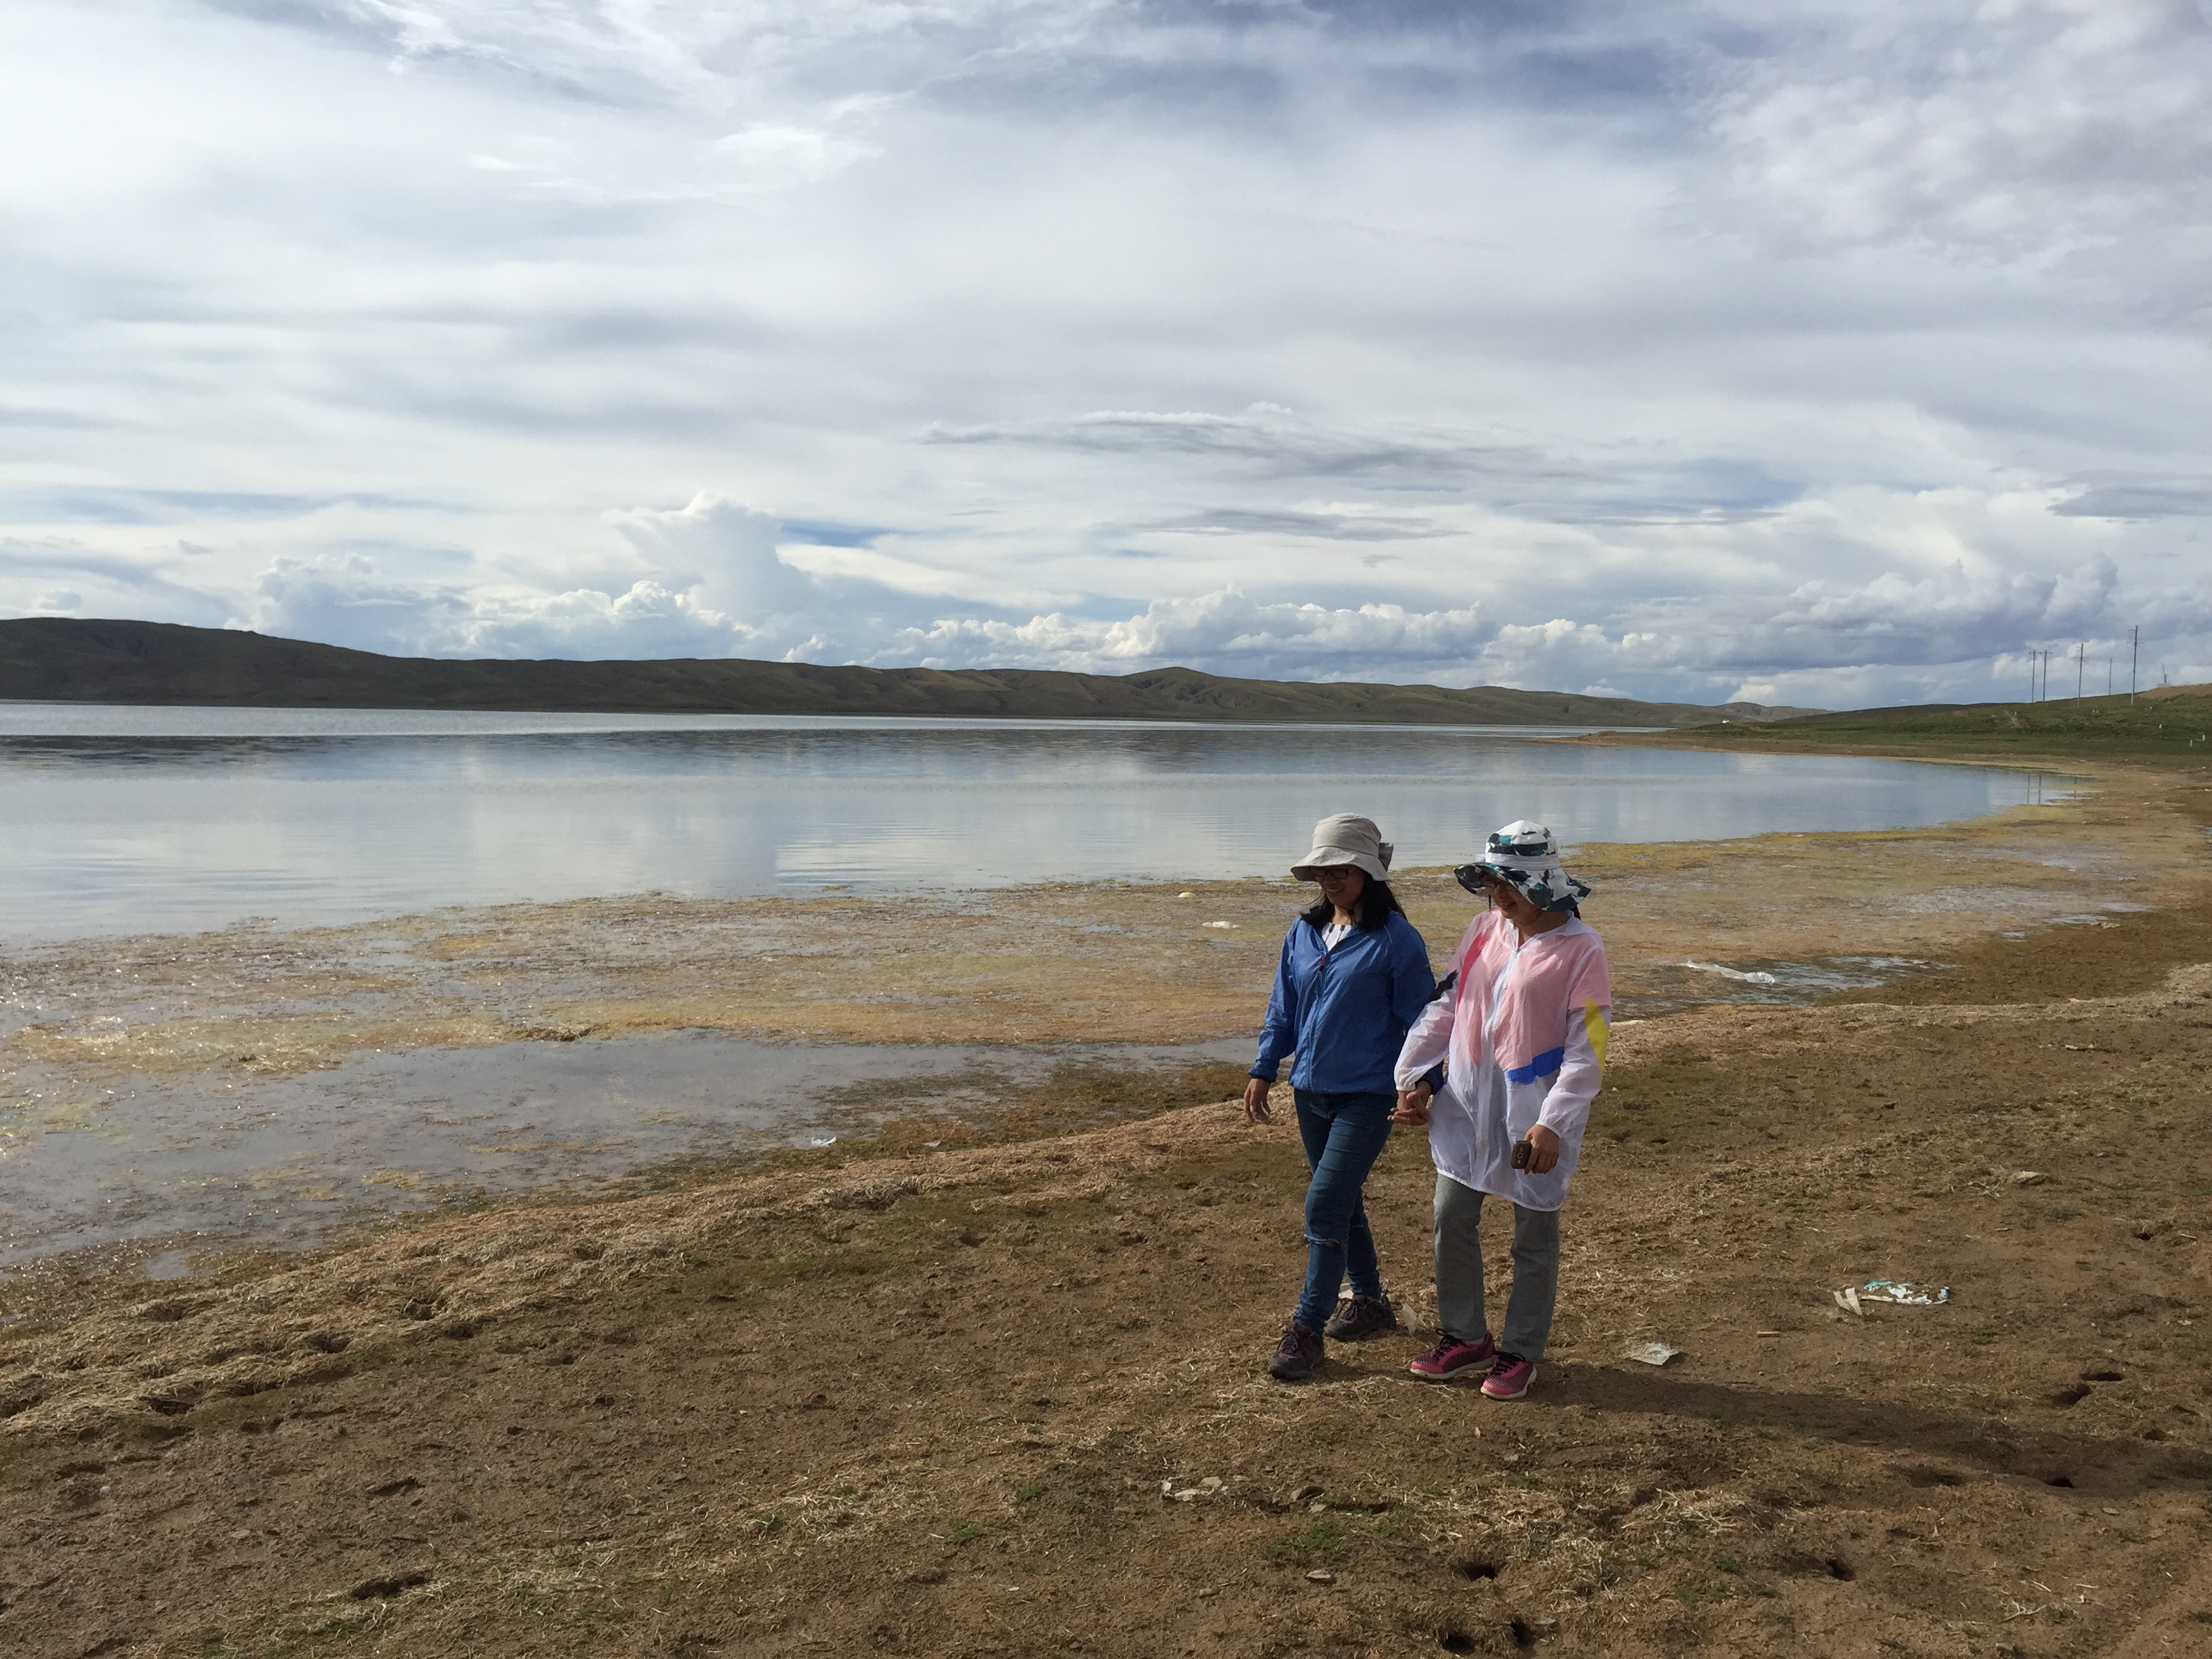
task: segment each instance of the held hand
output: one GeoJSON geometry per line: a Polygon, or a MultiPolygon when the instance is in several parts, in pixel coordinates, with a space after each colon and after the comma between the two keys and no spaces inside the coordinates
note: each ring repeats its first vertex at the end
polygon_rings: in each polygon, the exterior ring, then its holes
{"type": "Polygon", "coordinates": [[[1558,1162],[1560,1143],[1557,1133],[1540,1124],[1532,1127],[1526,1137],[1530,1146],[1530,1158],[1526,1171],[1531,1175],[1542,1175],[1553,1170],[1558,1162]]]}
{"type": "Polygon", "coordinates": [[[1242,1104],[1248,1123],[1265,1123],[1272,1121],[1272,1115],[1268,1104],[1268,1095],[1271,1085],[1267,1081],[1258,1078],[1248,1079],[1242,1104]]]}
{"type": "Polygon", "coordinates": [[[1426,1082],[1419,1082],[1410,1089],[1399,1091],[1397,1106],[1390,1115],[1390,1122],[1414,1126],[1426,1125],[1431,1120],[1430,1104],[1433,1093],[1426,1082]]]}

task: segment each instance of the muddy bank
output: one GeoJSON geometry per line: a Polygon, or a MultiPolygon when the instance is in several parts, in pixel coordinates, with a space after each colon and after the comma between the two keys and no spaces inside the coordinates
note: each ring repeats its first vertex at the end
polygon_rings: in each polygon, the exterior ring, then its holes
{"type": "Polygon", "coordinates": [[[1200,1076],[1218,1090],[1249,1064],[1249,1046],[1236,1041],[1173,1045],[919,1045],[761,1042],[703,1030],[574,1042],[356,1053],[326,1068],[269,1077],[246,1067],[122,1075],[90,1087],[62,1066],[24,1061],[15,1073],[19,1114],[0,1170],[0,1275],[48,1255],[91,1251],[112,1259],[150,1251],[149,1273],[179,1277],[198,1256],[242,1248],[303,1248],[392,1217],[532,1193],[608,1196],[744,1167],[782,1147],[823,1151],[897,1122],[897,1135],[936,1145],[965,1145],[1044,1097],[1066,1097],[1110,1079],[1119,1099],[1098,1102],[1093,1122],[1179,1103],[1200,1076]]]}
{"type": "Polygon", "coordinates": [[[1227,1102],[1057,1140],[791,1170],[619,1203],[448,1218],[374,1244],[10,1333],[0,1361],[1,1629],[27,1653],[1572,1653],[2187,1652],[2212,1604],[2212,1254],[2204,1228],[2212,969],[2142,995],[2045,1008],[1701,1010],[1624,1030],[1571,1215],[1558,1335],[1535,1394],[1513,1406],[1404,1377],[1424,1317],[1426,1164],[1418,1140],[1394,1142],[1370,1190],[1387,1273],[1415,1330],[1334,1351],[1315,1384],[1273,1385],[1258,1369],[1296,1285],[1300,1164],[1290,1129],[1247,1130],[1227,1102]],[[1844,1314],[1832,1292],[1878,1276],[1948,1284],[1948,1305],[1844,1314]],[[1662,1371],[1622,1357],[1654,1337],[1686,1351],[1662,1371]]]}

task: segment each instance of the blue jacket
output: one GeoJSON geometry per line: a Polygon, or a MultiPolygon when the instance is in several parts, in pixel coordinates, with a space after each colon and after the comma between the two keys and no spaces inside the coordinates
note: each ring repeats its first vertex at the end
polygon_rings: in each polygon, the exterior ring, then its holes
{"type": "Polygon", "coordinates": [[[1324,950],[1321,931],[1300,917],[1285,937],[1251,1076],[1273,1082],[1285,1054],[1297,1055],[1290,1080],[1294,1087],[1324,1092],[1395,1092],[1394,1069],[1407,1032],[1433,995],[1435,985],[1424,939],[1401,913],[1393,913],[1381,929],[1354,928],[1332,951],[1324,950]]]}

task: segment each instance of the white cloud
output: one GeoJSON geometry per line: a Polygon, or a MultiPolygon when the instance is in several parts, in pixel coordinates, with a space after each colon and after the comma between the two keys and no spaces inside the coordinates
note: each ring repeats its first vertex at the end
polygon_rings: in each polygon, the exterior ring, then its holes
{"type": "Polygon", "coordinates": [[[380,579],[371,560],[358,556],[322,562],[280,558],[260,575],[249,618],[255,629],[286,637],[318,641],[390,655],[459,654],[457,644],[468,637],[475,610],[469,594],[456,587],[425,588],[380,579]]]}
{"type": "Polygon", "coordinates": [[[384,649],[1133,666],[1174,659],[1224,672],[1575,685],[1706,699],[1770,684],[1801,701],[1964,696],[2002,683],[2024,652],[2148,629],[2175,662],[2212,661],[2201,575],[2212,520],[2200,435],[2212,422],[2203,308],[2212,247],[2212,37],[2201,7],[2156,0],[2007,0],[1997,5],[1578,0],[1546,8],[1221,7],[1195,0],[769,0],[742,7],[595,0],[21,0],[0,66],[0,146],[43,161],[0,177],[9,458],[0,471],[0,609],[244,622],[384,649]]]}
{"type": "Polygon", "coordinates": [[[581,659],[611,659],[726,656],[744,636],[724,617],[650,580],[640,580],[618,596],[584,589],[517,604],[480,617],[470,632],[467,651],[452,650],[447,654],[581,659]]]}
{"type": "Polygon", "coordinates": [[[678,510],[640,508],[608,514],[609,521],[648,571],[684,590],[702,589],[713,604],[732,613],[742,625],[757,627],[808,607],[815,589],[806,577],[775,556],[781,521],[775,514],[702,491],[678,510]]]}
{"type": "Polygon", "coordinates": [[[2167,234],[2203,220],[2212,198],[2212,127],[2208,127],[2207,18],[2191,0],[2028,0],[1994,6],[1814,7],[1800,11],[1790,52],[1762,63],[1713,100],[1713,128],[1759,220],[1822,243],[1916,241],[1982,258],[2041,259],[2167,234]]]}
{"type": "Polygon", "coordinates": [[[1186,599],[1157,600],[1133,617],[1100,623],[1053,612],[1016,623],[946,617],[893,635],[876,659],[943,667],[983,666],[1065,667],[1091,672],[1121,673],[1200,661],[1224,673],[1252,678],[1375,678],[1400,672],[1414,679],[1462,676],[1481,649],[1479,608],[1414,613],[1394,604],[1333,608],[1314,604],[1260,604],[1234,586],[1186,599]]]}
{"type": "Polygon", "coordinates": [[[857,162],[881,155],[880,148],[865,139],[834,131],[775,124],[753,125],[715,141],[714,150],[732,165],[734,182],[741,188],[766,190],[818,184],[857,162]]]}

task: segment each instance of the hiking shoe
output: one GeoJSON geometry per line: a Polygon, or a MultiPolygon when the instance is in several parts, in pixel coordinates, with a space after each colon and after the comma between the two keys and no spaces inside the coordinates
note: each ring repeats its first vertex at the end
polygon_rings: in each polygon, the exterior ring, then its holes
{"type": "Polygon", "coordinates": [[[1396,1327],[1398,1323],[1394,1310],[1386,1297],[1373,1297],[1354,1292],[1324,1325],[1322,1333],[1331,1340],[1346,1342],[1356,1341],[1396,1327]]]}
{"type": "Polygon", "coordinates": [[[1320,1334],[1293,1323],[1285,1329],[1278,1347],[1265,1363],[1268,1374],[1279,1380],[1291,1381],[1303,1380],[1309,1376],[1322,1358],[1323,1344],[1320,1334]]]}
{"type": "Polygon", "coordinates": [[[1407,1368],[1411,1374],[1426,1380],[1445,1380],[1468,1370],[1487,1368],[1497,1355],[1492,1335],[1486,1330],[1479,1342],[1471,1342],[1445,1334],[1432,1349],[1411,1361],[1407,1368]]]}
{"type": "Polygon", "coordinates": [[[1533,1377],[1534,1362],[1507,1352],[1499,1352],[1494,1365],[1481,1385],[1482,1392],[1492,1398],[1504,1400],[1517,1399],[1527,1394],[1533,1377]]]}

